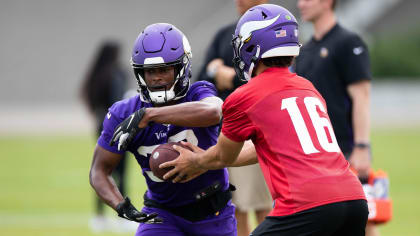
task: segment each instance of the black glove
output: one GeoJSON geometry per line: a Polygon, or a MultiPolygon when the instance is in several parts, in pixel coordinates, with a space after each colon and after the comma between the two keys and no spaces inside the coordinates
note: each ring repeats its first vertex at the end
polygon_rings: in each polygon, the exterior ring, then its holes
{"type": "Polygon", "coordinates": [[[158,213],[147,214],[143,212],[138,211],[131,203],[129,198],[125,196],[124,201],[123,201],[117,205],[116,210],[118,214],[118,216],[126,219],[140,223],[150,223],[148,224],[157,223],[161,223],[164,221],[159,217],[157,217],[158,213]]]}
{"type": "Polygon", "coordinates": [[[112,146],[117,143],[118,143],[118,150],[126,150],[129,145],[131,142],[142,129],[138,127],[138,125],[142,119],[145,113],[145,108],[141,108],[141,109],[136,111],[127,118],[117,126],[115,130],[112,138],[109,144],[111,146],[112,146]]]}

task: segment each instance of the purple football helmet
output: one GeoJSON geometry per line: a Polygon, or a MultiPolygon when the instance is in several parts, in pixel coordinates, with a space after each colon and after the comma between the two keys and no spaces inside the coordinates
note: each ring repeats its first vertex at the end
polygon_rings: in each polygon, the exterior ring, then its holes
{"type": "Polygon", "coordinates": [[[262,4],[251,8],[241,17],[237,25],[233,38],[232,43],[234,50],[234,57],[233,62],[236,73],[240,79],[247,81],[251,79],[253,70],[255,66],[261,58],[265,58],[283,56],[295,56],[299,55],[300,45],[298,39],[298,24],[294,16],[286,9],[280,6],[272,4],[262,4]]]}
{"type": "Polygon", "coordinates": [[[177,100],[185,96],[190,86],[191,68],[191,60],[192,56],[190,44],[184,34],[173,25],[166,23],[157,23],[148,26],[141,32],[136,40],[133,48],[131,61],[140,91],[140,96],[143,101],[150,102],[157,104],[162,104],[173,100],[177,100]],[[151,68],[165,67],[168,66],[174,66],[175,72],[174,85],[168,90],[152,92],[148,87],[144,75],[144,69],[151,68]]]}

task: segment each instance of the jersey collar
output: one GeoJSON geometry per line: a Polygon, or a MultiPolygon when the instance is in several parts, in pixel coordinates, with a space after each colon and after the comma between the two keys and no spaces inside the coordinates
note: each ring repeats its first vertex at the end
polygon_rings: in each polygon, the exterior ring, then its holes
{"type": "Polygon", "coordinates": [[[291,74],[291,73],[288,67],[270,67],[268,68],[261,73],[261,74],[266,73],[276,73],[287,74],[291,74]]]}

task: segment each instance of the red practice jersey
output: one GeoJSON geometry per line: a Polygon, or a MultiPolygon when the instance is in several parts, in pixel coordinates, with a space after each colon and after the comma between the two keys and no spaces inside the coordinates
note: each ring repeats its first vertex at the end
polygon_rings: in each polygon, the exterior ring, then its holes
{"type": "Polygon", "coordinates": [[[286,68],[269,68],[238,89],[227,98],[223,106],[223,124],[222,131],[225,136],[234,141],[239,142],[251,139],[255,146],[261,168],[274,201],[274,208],[270,215],[275,216],[287,215],[318,206],[331,203],[350,200],[365,199],[362,187],[358,179],[349,169],[349,164],[345,159],[338,145],[327,113],[325,101],[309,81],[292,73],[286,68]]]}

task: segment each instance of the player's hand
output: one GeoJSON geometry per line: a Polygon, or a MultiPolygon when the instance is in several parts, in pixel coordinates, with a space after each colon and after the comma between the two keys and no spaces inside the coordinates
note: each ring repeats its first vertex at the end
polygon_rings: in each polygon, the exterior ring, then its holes
{"type": "Polygon", "coordinates": [[[359,178],[368,178],[370,167],[371,169],[370,151],[368,148],[361,149],[359,148],[354,148],[352,154],[350,155],[349,162],[350,164],[355,170],[358,174],[359,178]]]}
{"type": "Polygon", "coordinates": [[[199,167],[197,163],[198,154],[204,152],[204,150],[190,143],[186,142],[180,142],[184,145],[194,151],[191,151],[178,145],[174,145],[173,148],[179,152],[180,154],[177,159],[167,162],[161,164],[158,168],[164,168],[173,166],[174,168],[163,176],[164,180],[169,179],[173,176],[177,176],[172,180],[173,183],[177,183],[179,182],[184,183],[189,181],[193,179],[206,172],[207,170],[199,167]]]}
{"type": "Polygon", "coordinates": [[[162,223],[163,221],[158,215],[157,213],[147,214],[143,212],[138,211],[131,203],[130,199],[126,196],[123,201],[117,205],[116,210],[118,214],[118,216],[126,219],[140,223],[146,223],[150,224],[155,223],[162,223]]]}
{"type": "Polygon", "coordinates": [[[139,128],[139,124],[142,120],[145,114],[146,109],[144,108],[140,108],[142,109],[136,111],[127,118],[117,126],[115,130],[112,138],[110,142],[110,146],[112,146],[117,143],[118,143],[118,150],[126,150],[128,146],[136,136],[136,135],[143,129],[139,128]]]}
{"type": "Polygon", "coordinates": [[[213,78],[216,74],[219,67],[225,64],[221,58],[216,58],[209,62],[206,69],[209,76],[213,78]]]}

